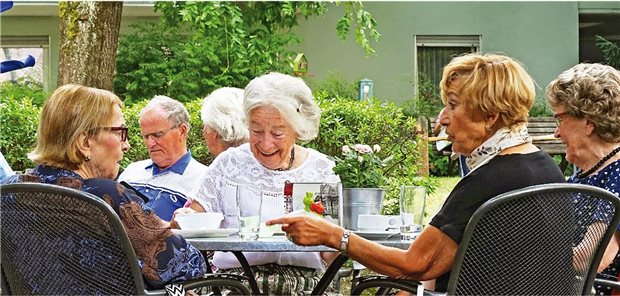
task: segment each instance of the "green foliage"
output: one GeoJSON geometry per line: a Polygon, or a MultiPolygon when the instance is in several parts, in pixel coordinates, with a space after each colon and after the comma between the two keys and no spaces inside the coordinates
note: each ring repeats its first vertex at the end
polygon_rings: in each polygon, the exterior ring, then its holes
{"type": "MultiPolygon", "coordinates": [[[[422,186],[426,188],[427,196],[435,192],[440,184],[437,178],[415,176],[411,178],[401,178],[393,177],[388,180],[386,188],[386,195],[383,202],[382,210],[382,214],[387,215],[396,215],[400,214],[400,208],[399,204],[400,190],[401,186],[406,185],[422,186]]],[[[426,211],[424,215],[427,216],[430,214],[426,211]]]]}
{"type": "Polygon", "coordinates": [[[358,100],[358,83],[354,81],[348,81],[340,74],[336,72],[329,72],[323,80],[318,80],[308,81],[310,88],[320,97],[328,98],[332,98],[336,97],[349,99],[354,100],[358,100]]]}
{"type": "MultiPolygon", "coordinates": [[[[342,145],[348,143],[371,143],[381,145],[381,150],[376,154],[382,159],[393,156],[381,172],[388,180],[384,186],[388,193],[384,200],[385,214],[397,213],[399,185],[410,184],[426,186],[428,192],[432,192],[432,179],[417,177],[421,161],[419,147],[423,142],[413,134],[416,119],[403,115],[402,109],[391,103],[382,103],[376,100],[364,101],[350,100],[338,98],[328,98],[317,96],[318,103],[322,110],[322,116],[319,137],[303,145],[334,157],[342,155],[342,145]]],[[[0,106],[2,111],[0,141],[0,148],[14,170],[24,170],[35,165],[26,159],[26,154],[31,151],[35,144],[37,127],[41,108],[34,105],[30,98],[3,98],[0,106]]],[[[129,142],[131,147],[122,160],[122,168],[132,162],[150,158],[142,139],[138,120],[141,109],[145,106],[146,101],[137,101],[133,105],[125,107],[124,112],[126,123],[129,128],[129,142]]],[[[203,142],[200,115],[201,99],[185,103],[190,115],[191,128],[188,143],[194,157],[203,164],[211,164],[212,158],[203,142]]]]}
{"type": "Polygon", "coordinates": [[[597,47],[602,51],[606,63],[611,66],[619,70],[620,70],[620,47],[619,45],[607,40],[601,36],[597,35],[595,37],[597,47]]]}
{"type": "Polygon", "coordinates": [[[14,81],[5,81],[0,83],[0,89],[2,89],[2,95],[1,93],[2,102],[10,98],[12,100],[24,98],[30,98],[33,104],[37,106],[42,106],[45,100],[49,94],[44,90],[42,84],[27,77],[22,77],[14,81]]]}
{"type": "Polygon", "coordinates": [[[7,161],[11,166],[14,171],[21,171],[33,167],[34,163],[27,158],[27,154],[36,146],[36,135],[41,107],[37,106],[30,97],[15,97],[6,95],[3,88],[2,100],[0,102],[0,109],[2,113],[0,117],[0,148],[7,161]]]}
{"type": "MultiPolygon", "coordinates": [[[[135,33],[120,37],[117,61],[117,72],[114,89],[129,105],[136,101],[149,98],[157,94],[168,95],[185,103],[205,96],[217,88],[225,86],[243,87],[254,77],[273,71],[288,73],[292,71],[291,63],[295,55],[289,48],[301,40],[292,31],[299,17],[307,18],[325,13],[328,5],[323,2],[157,2],[154,9],[162,14],[161,22],[155,24],[147,23],[134,26],[135,33]]],[[[365,34],[375,39],[379,37],[376,31],[376,22],[368,12],[364,11],[361,3],[347,2],[344,7],[355,15],[344,15],[352,18],[350,24],[355,27],[357,40],[367,52],[372,50],[365,34]]],[[[337,27],[337,31],[350,29],[337,27]]]]}
{"type": "Polygon", "coordinates": [[[319,136],[305,145],[328,155],[335,156],[341,155],[343,145],[349,143],[373,143],[381,146],[381,151],[376,154],[383,160],[392,154],[394,157],[384,169],[384,175],[389,178],[393,176],[408,177],[416,176],[420,165],[420,154],[418,146],[422,143],[413,133],[416,122],[414,118],[407,117],[403,114],[401,109],[392,103],[382,103],[376,100],[365,101],[349,100],[338,98],[316,97],[322,111],[319,136]]]}
{"type": "Polygon", "coordinates": [[[434,85],[428,76],[423,73],[419,73],[419,81],[416,95],[413,100],[406,101],[403,105],[403,112],[408,116],[417,118],[423,116],[428,118],[437,116],[440,111],[443,107],[443,104],[438,95],[438,86],[434,85]]]}
{"type": "Polygon", "coordinates": [[[377,188],[384,185],[386,180],[384,175],[383,170],[392,158],[392,155],[384,159],[379,158],[377,154],[380,150],[380,145],[375,144],[372,148],[368,145],[364,144],[347,144],[342,147],[342,156],[338,157],[334,157],[336,164],[333,170],[340,178],[344,188],[377,188]]]}
{"type": "Polygon", "coordinates": [[[552,116],[553,112],[550,107],[546,99],[547,98],[541,98],[537,99],[532,107],[529,112],[529,116],[532,117],[543,117],[552,116]]]}

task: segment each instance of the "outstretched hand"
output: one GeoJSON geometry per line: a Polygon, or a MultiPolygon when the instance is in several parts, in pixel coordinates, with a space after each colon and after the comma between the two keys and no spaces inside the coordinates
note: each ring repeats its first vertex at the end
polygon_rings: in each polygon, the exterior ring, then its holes
{"type": "Polygon", "coordinates": [[[293,243],[300,245],[306,246],[325,245],[337,249],[344,230],[340,227],[331,223],[324,219],[307,216],[293,216],[291,217],[284,217],[270,220],[266,222],[267,225],[282,224],[282,229],[293,243]]]}

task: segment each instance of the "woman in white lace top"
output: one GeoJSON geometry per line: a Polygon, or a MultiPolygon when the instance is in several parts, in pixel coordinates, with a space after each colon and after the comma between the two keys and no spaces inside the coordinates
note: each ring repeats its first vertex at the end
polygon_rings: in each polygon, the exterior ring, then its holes
{"type": "MultiPolygon", "coordinates": [[[[282,201],[282,205],[272,205],[273,218],[284,216],[284,203],[283,192],[285,181],[298,182],[340,182],[339,178],[333,171],[334,163],[318,151],[296,145],[296,141],[309,141],[317,136],[319,127],[320,111],[309,88],[301,79],[278,73],[271,73],[254,79],[247,85],[244,96],[244,108],[250,133],[250,142],[223,152],[213,161],[206,173],[197,197],[191,206],[196,211],[222,212],[225,217],[221,228],[233,228],[237,226],[237,219],[235,195],[237,184],[251,184],[262,189],[264,194],[282,197],[274,200],[282,201]]],[[[324,269],[323,261],[334,258],[327,253],[324,257],[319,253],[302,252],[264,253],[251,252],[244,254],[252,268],[263,293],[279,295],[292,295],[304,291],[304,287],[315,287],[324,269]]],[[[226,273],[242,273],[239,263],[231,252],[216,252],[213,259],[213,264],[226,273]]]]}

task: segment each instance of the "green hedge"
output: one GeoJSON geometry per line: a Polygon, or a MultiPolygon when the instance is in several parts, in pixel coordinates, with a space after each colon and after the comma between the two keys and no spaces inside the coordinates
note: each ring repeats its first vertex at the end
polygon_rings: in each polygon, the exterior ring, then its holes
{"type": "MultiPolygon", "coordinates": [[[[383,148],[379,153],[382,158],[392,155],[395,157],[385,170],[390,184],[387,188],[387,196],[384,202],[384,214],[394,214],[398,212],[398,187],[403,184],[414,184],[427,186],[431,193],[433,189],[433,183],[426,178],[416,178],[420,164],[419,142],[413,133],[416,120],[403,114],[402,109],[394,104],[376,101],[364,102],[340,98],[317,98],[322,111],[322,116],[319,137],[302,145],[312,148],[331,156],[340,156],[342,145],[347,144],[365,143],[371,145],[378,144],[383,148]]],[[[2,112],[1,117],[0,149],[14,170],[21,171],[33,166],[26,156],[35,144],[37,126],[41,109],[29,98],[16,99],[3,96],[0,104],[2,112]]],[[[130,130],[129,135],[130,149],[126,154],[121,164],[123,168],[133,161],[145,159],[149,157],[142,139],[138,120],[140,111],[147,102],[142,101],[125,108],[124,112],[127,125],[130,130]]],[[[202,123],[200,117],[201,99],[185,103],[190,115],[191,128],[188,143],[194,157],[200,162],[208,164],[212,161],[212,157],[203,142],[202,135],[202,123]]]]}

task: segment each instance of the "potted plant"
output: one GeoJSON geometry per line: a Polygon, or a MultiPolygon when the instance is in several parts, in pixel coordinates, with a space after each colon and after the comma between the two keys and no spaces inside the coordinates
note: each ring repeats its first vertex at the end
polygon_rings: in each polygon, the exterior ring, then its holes
{"type": "Polygon", "coordinates": [[[382,160],[377,154],[381,149],[380,145],[375,145],[371,148],[369,145],[361,144],[354,145],[344,145],[342,148],[342,158],[335,157],[336,164],[333,171],[339,176],[343,185],[343,226],[348,229],[357,230],[357,218],[359,214],[380,214],[381,206],[385,191],[382,187],[386,180],[383,169],[392,158],[392,155],[382,160]]]}

